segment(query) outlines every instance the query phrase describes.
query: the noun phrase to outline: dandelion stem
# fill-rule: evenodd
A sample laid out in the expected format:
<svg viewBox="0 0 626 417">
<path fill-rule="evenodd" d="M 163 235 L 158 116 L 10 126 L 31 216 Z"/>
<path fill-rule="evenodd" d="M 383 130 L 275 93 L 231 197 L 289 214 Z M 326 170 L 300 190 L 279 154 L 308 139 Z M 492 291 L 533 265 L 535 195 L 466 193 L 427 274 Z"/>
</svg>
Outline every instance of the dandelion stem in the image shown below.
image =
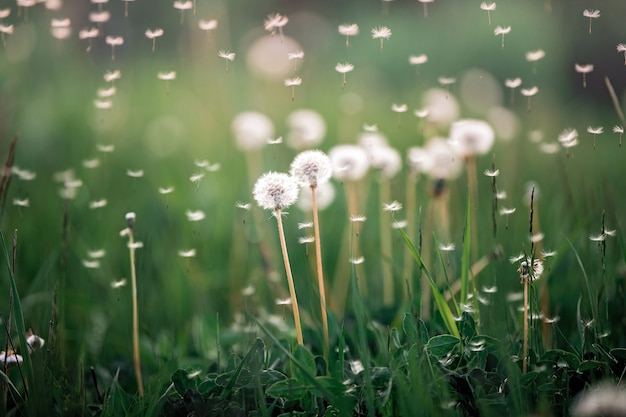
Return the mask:
<svg viewBox="0 0 626 417">
<path fill-rule="evenodd" d="M 277 220 L 278 231 L 282 254 L 286 272 L 291 300 L 292 301 L 293 313 L 298 343 L 303 346 L 303 339 L 300 318 L 299 310 L 290 264 L 285 239 L 281 213 L 281 209 L 275 209 L 274 215 Z"/>
<path fill-rule="evenodd" d="M 379 196 L 380 202 L 379 206 L 380 214 L 380 239 L 382 263 L 383 293 L 383 305 L 387 306 L 393 304 L 394 300 L 394 283 L 392 267 L 392 245 L 391 238 L 390 219 L 388 215 L 383 209 L 384 203 L 390 201 L 391 190 L 389 181 L 383 180 L 379 182 Z"/>
<path fill-rule="evenodd" d="M 412 242 L 415 241 L 415 226 L 416 212 L 415 208 L 416 200 L 416 194 L 417 174 L 411 171 L 408 175 L 406 183 L 407 224 L 407 235 Z M 405 247 L 403 275 L 407 283 L 407 290 L 409 297 L 413 292 L 413 270 L 414 260 L 411 255 L 409 247 Z"/>
<path fill-rule="evenodd" d="M 326 370 L 328 374 L 329 354 L 330 345 L 326 301 L 322 262 L 321 241 L 319 227 L 319 219 L 315 187 L 311 186 L 312 197 L 313 215 L 314 228 L 317 269 L 318 286 L 320 294 L 320 303 L 323 331 L 324 342 L 323 349 L 324 358 L 326 363 Z"/>
<path fill-rule="evenodd" d="M 470 222 L 472 247 L 476 249 L 473 251 L 476 252 L 478 248 L 477 236 L 476 232 L 477 228 L 476 222 L 477 200 L 478 202 L 477 189 L 476 159 L 472 156 L 466 158 L 468 182 L 468 187 L 470 195 Z"/>
<path fill-rule="evenodd" d="M 128 246 L 130 258 L 132 302 L 133 339 L 133 355 L 134 365 L 139 395 L 141 398 L 144 394 L 140 359 L 139 340 L 139 322 L 138 313 L 137 290 L 137 284 L 135 262 L 134 227 L 130 227 Z"/>
</svg>

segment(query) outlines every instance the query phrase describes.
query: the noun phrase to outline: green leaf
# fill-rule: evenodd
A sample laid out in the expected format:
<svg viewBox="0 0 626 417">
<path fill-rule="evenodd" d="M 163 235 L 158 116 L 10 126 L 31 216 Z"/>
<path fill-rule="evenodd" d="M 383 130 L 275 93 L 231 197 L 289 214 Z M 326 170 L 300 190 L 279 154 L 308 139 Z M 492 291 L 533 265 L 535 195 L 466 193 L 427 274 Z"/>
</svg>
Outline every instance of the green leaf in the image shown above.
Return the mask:
<svg viewBox="0 0 626 417">
<path fill-rule="evenodd" d="M 460 332 L 464 340 L 468 340 L 476 335 L 476 326 L 473 316 L 466 312 L 463 312 L 461 318 L 459 328 L 460 326 Z"/>
<path fill-rule="evenodd" d="M 401 235 L 410 252 L 427 278 L 432 291 L 434 299 L 448 331 L 454 336 L 460 339 L 460 335 L 453 315 L 449 307 L 434 281 L 428 270 L 425 266 L 419 254 L 407 234 L 401 229 L 397 229 Z"/>
<path fill-rule="evenodd" d="M 171 378 L 172 382 L 177 393 L 182 397 L 188 389 L 196 389 L 196 382 L 194 378 L 188 378 L 188 372 L 182 369 L 177 369 L 173 374 Z"/>
<path fill-rule="evenodd" d="M 261 370 L 264 364 L 265 358 L 265 351 L 266 347 L 262 339 L 257 338 L 254 342 L 247 357 L 246 365 L 248 369 L 252 375 L 257 375 Z"/>
<path fill-rule="evenodd" d="M 304 397 L 310 389 L 310 385 L 301 383 L 300 381 L 293 379 L 287 379 L 275 383 L 266 390 L 266 395 L 275 398 L 282 398 L 288 401 L 298 400 Z"/>
<path fill-rule="evenodd" d="M 324 390 L 329 391 L 336 395 L 338 398 L 342 397 L 346 390 L 346 386 L 340 381 L 332 377 L 324 376 L 320 376 L 315 378 L 320 387 L 324 387 Z M 323 393 L 316 388 L 312 387 L 312 391 L 318 396 L 322 397 Z"/>
<path fill-rule="evenodd" d="M 292 365 L 292 376 L 297 380 L 303 383 L 311 380 L 311 378 L 314 378 L 316 374 L 316 369 L 315 358 L 313 354 L 307 349 L 303 346 L 298 344 L 295 349 L 293 353 L 294 357 L 302 364 L 302 368 L 294 365 Z"/>
<path fill-rule="evenodd" d="M 581 372 L 582 373 L 589 370 L 600 368 L 605 365 L 604 362 L 599 361 L 595 360 L 587 360 L 582 362 L 581 362 L 578 368 L 577 367 L 577 372 Z"/>
<path fill-rule="evenodd" d="M 546 362 L 552 365 L 558 365 L 561 360 L 565 362 L 569 368 L 574 370 L 578 368 L 580 364 L 580 359 L 574 354 L 570 352 L 558 349 L 553 349 L 546 352 L 542 357 L 539 363 Z"/>
<path fill-rule="evenodd" d="M 279 381 L 287 379 L 287 376 L 280 372 L 275 370 L 269 369 L 260 371 L 259 380 L 262 385 L 269 385 Z"/>
<path fill-rule="evenodd" d="M 337 400 L 336 396 L 331 392 L 319 385 L 314 376 L 310 375 L 306 369 L 310 369 L 310 365 L 305 365 L 283 346 L 277 338 L 259 321 L 253 316 L 249 316 L 252 321 L 254 321 L 257 326 L 274 342 L 276 347 L 286 355 L 294 365 L 302 371 L 302 375 L 310 379 L 310 384 L 321 390 L 324 394 L 323 397 L 331 404 L 335 404 Z M 313 361 L 313 369 L 315 369 L 315 365 Z"/>
<path fill-rule="evenodd" d="M 239 370 L 235 369 L 237 370 L 230 371 L 220 375 L 216 378 L 215 383 L 219 386 L 232 389 L 235 388 L 241 388 L 247 386 L 253 380 L 253 375 L 247 369 L 243 369 Z"/>
<path fill-rule="evenodd" d="M 460 338 L 450 335 L 439 335 L 431 338 L 426 345 L 425 348 L 428 352 L 434 356 L 439 358 L 444 356 L 453 351 L 460 343 Z"/>
<path fill-rule="evenodd" d="M 421 319 L 416 319 L 410 313 L 405 313 L 403 320 L 403 330 L 407 338 L 407 344 L 410 346 L 416 343 L 422 345 L 422 346 L 426 344 L 428 339 L 427 330 L 424 323 Z"/>
<path fill-rule="evenodd" d="M 393 344 L 396 349 L 400 349 L 402 345 L 397 328 L 396 329 L 395 327 L 390 330 L 390 337 Z"/>
</svg>

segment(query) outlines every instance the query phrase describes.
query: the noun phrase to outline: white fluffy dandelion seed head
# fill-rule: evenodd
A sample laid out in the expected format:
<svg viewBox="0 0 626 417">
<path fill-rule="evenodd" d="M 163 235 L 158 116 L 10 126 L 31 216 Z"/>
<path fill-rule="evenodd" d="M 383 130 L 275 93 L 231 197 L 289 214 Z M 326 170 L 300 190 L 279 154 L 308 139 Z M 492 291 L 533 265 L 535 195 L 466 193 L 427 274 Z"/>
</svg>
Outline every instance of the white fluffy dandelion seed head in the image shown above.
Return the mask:
<svg viewBox="0 0 626 417">
<path fill-rule="evenodd" d="M 430 161 L 423 167 L 426 169 L 426 173 L 433 179 L 454 179 L 460 175 L 462 168 L 462 158 L 450 144 L 448 140 L 441 138 L 435 138 L 430 140 L 426 147 L 426 150 L 430 157 Z"/>
<path fill-rule="evenodd" d="M 289 130 L 287 137 L 287 145 L 294 149 L 304 149 L 316 146 L 323 141 L 326 134 L 326 124 L 322 116 L 316 111 L 308 109 L 300 109 L 292 112 L 287 118 L 287 123 Z"/>
<path fill-rule="evenodd" d="M 387 179 L 393 178 L 402 168 L 402 159 L 400 153 L 395 149 L 389 146 L 381 146 L 376 148 L 371 152 L 369 152 L 369 160 L 371 166 L 379 170 L 382 178 Z"/>
<path fill-rule="evenodd" d="M 426 173 L 432 164 L 431 160 L 432 160 L 427 150 L 421 147 L 410 147 L 407 152 L 407 160 L 408 166 L 411 172 L 417 174 L 422 173 Z"/>
<path fill-rule="evenodd" d="M 329 207 L 334 200 L 335 196 L 335 190 L 333 185 L 329 182 L 326 182 L 318 185 L 316 189 L 316 201 L 318 210 L 322 211 Z M 312 194 L 310 190 L 306 188 L 302 188 L 301 187 L 297 204 L 298 208 L 305 212 L 311 212 L 313 208 L 312 199 Z"/>
<path fill-rule="evenodd" d="M 266 145 L 267 139 L 273 137 L 274 133 L 274 126 L 271 120 L 265 115 L 261 113 L 253 111 L 249 111 L 238 114 L 233 120 L 231 126 L 232 131 L 239 149 L 245 151 L 249 151 L 259 149 Z"/>
<path fill-rule="evenodd" d="M 329 155 L 332 165 L 333 177 L 340 181 L 357 181 L 363 178 L 366 174 L 369 168 L 369 162 L 367 153 L 361 146 L 345 144 L 347 145 L 337 145 L 330 150 Z"/>
<path fill-rule="evenodd" d="M 459 114 L 459 105 L 457 100 L 451 93 L 444 89 L 435 88 L 427 91 L 423 97 L 423 108 L 428 111 L 427 120 L 442 126 L 447 126 L 457 119 Z"/>
<path fill-rule="evenodd" d="M 591 387 L 583 391 L 574 399 L 571 409 L 571 417 L 577 417 L 606 416 L 620 416 L 626 414 L 626 389 L 606 382 L 598 386 Z"/>
<path fill-rule="evenodd" d="M 464 156 L 482 155 L 487 153 L 491 148 L 495 139 L 495 134 L 493 128 L 486 122 L 481 120 L 465 119 L 453 123 L 450 130 L 450 141 L 457 149 L 460 154 Z"/>
<path fill-rule="evenodd" d="M 297 201 L 299 190 L 299 186 L 297 180 L 285 173 L 267 172 L 260 177 L 255 184 L 253 190 L 253 196 L 259 206 L 265 209 L 274 210 L 281 210 L 290 206 Z"/>
<path fill-rule="evenodd" d="M 327 182 L 330 178 L 332 174 L 332 165 L 329 157 L 324 152 L 317 150 L 309 150 L 302 152 L 295 157 L 290 166 L 290 173 L 299 183 L 302 187 L 316 187 L 320 184 Z"/>
</svg>

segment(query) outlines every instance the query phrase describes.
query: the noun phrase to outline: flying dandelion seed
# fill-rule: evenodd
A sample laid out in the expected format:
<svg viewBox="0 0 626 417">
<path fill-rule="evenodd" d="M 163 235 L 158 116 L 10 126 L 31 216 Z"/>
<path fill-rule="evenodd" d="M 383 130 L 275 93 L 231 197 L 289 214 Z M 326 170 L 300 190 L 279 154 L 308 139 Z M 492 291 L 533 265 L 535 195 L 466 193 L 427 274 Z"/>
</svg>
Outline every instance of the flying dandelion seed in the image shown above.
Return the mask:
<svg viewBox="0 0 626 417">
<path fill-rule="evenodd" d="M 302 83 L 302 79 L 299 77 L 294 78 L 285 79 L 284 82 L 284 86 L 289 87 L 291 87 L 292 94 L 291 95 L 291 100 L 294 101 L 295 99 L 295 88 L 296 86 L 300 86 Z"/>
<path fill-rule="evenodd" d="M 284 43 L 284 39 L 283 28 L 289 21 L 288 17 L 282 15 L 278 13 L 268 15 L 264 22 L 264 29 L 270 33 L 270 35 L 274 36 L 277 29 L 282 43 Z"/>
<path fill-rule="evenodd" d="M 144 171 L 142 170 L 132 170 L 128 169 L 126 172 L 127 176 L 131 177 L 132 178 L 140 178 L 144 176 Z"/>
<path fill-rule="evenodd" d="M 383 209 L 384 211 L 393 212 L 399 211 L 402 209 L 402 205 L 400 202 L 396 201 L 391 201 L 393 202 L 385 203 L 383 205 Z"/>
<path fill-rule="evenodd" d="M 102 258 L 106 255 L 106 251 L 103 249 L 97 249 L 99 250 L 88 251 L 88 254 L 89 258 L 96 259 L 98 259 Z"/>
<path fill-rule="evenodd" d="M 585 89 L 587 85 L 586 79 L 586 75 L 594 70 L 594 65 L 590 64 L 580 65 L 576 63 L 575 66 L 575 71 L 582 74 L 583 86 Z"/>
<path fill-rule="evenodd" d="M 97 27 L 93 27 L 89 29 L 84 29 L 79 31 L 79 39 L 83 40 L 86 39 L 88 40 L 88 47 L 86 48 L 86 52 L 90 52 L 92 48 L 92 39 L 96 38 L 100 36 L 100 32 L 98 28 Z"/>
<path fill-rule="evenodd" d="M 223 58 L 226 62 L 226 73 L 229 73 L 229 62 L 235 61 L 234 60 L 236 56 L 236 53 L 226 50 L 219 50 L 218 53 L 218 57 Z"/>
<path fill-rule="evenodd" d="M 204 212 L 200 210 L 193 211 L 191 210 L 187 210 L 186 213 L 187 219 L 190 221 L 195 222 L 203 220 L 206 216 Z"/>
<path fill-rule="evenodd" d="M 391 222 L 391 226 L 392 228 L 397 230 L 400 229 L 404 229 L 407 227 L 408 223 L 408 221 L 406 220 L 399 220 Z"/>
<path fill-rule="evenodd" d="M 491 25 L 491 11 L 494 11 L 496 8 L 496 3 L 494 2 L 490 3 L 482 2 L 480 6 L 481 9 L 487 12 L 488 18 L 488 24 Z"/>
<path fill-rule="evenodd" d="M 85 268 L 90 269 L 96 269 L 100 268 L 100 262 L 97 260 L 83 260 L 82 263 Z"/>
<path fill-rule="evenodd" d="M 112 108 L 113 106 L 113 102 L 109 100 L 94 100 L 94 102 L 93 102 L 96 109 L 102 109 L 107 110 Z"/>
<path fill-rule="evenodd" d="M 108 202 L 106 199 L 99 199 L 101 200 L 96 200 L 89 202 L 89 208 L 93 210 L 94 209 L 102 208 L 107 206 Z"/>
<path fill-rule="evenodd" d="M 527 89 L 521 89 L 521 91 L 520 91 L 523 96 L 528 97 L 528 102 L 527 111 L 531 113 L 531 101 L 532 97 L 538 93 L 539 89 L 536 85 L 532 87 Z"/>
<path fill-rule="evenodd" d="M 600 17 L 600 12 L 599 10 L 595 10 L 585 9 L 583 12 L 583 16 L 589 18 L 589 34 L 593 33 L 592 32 L 592 21 Z"/>
<path fill-rule="evenodd" d="M 196 249 L 192 249 L 183 250 L 179 250 L 178 253 L 179 257 L 188 258 L 195 257 L 196 255 Z"/>
<path fill-rule="evenodd" d="M 269 145 L 275 145 L 282 144 L 283 142 L 283 138 L 284 137 L 280 136 L 276 138 L 269 138 L 265 141 Z"/>
<path fill-rule="evenodd" d="M 364 215 L 360 215 L 356 214 L 358 215 L 351 215 L 349 219 L 350 219 L 350 222 L 355 223 L 362 223 L 366 221 L 367 219 L 368 218 Z"/>
<path fill-rule="evenodd" d="M 505 35 L 511 32 L 511 26 L 507 26 L 505 27 L 501 26 L 497 26 L 494 30 L 494 35 L 497 36 L 501 36 L 501 48 L 504 48 L 504 39 Z"/>
<path fill-rule="evenodd" d="M 355 23 L 351 23 L 353 24 L 346 24 L 340 25 L 338 26 L 338 30 L 341 35 L 346 36 L 346 47 L 349 47 L 349 40 L 350 36 L 354 36 L 358 35 L 359 31 L 359 26 Z"/>
<path fill-rule="evenodd" d="M 199 29 L 206 32 L 209 42 L 211 42 L 211 33 L 218 28 L 218 21 L 214 19 L 211 20 L 199 20 L 198 25 Z"/>
<path fill-rule="evenodd" d="M 393 103 L 391 107 L 391 110 L 394 112 L 399 113 L 403 113 L 408 111 L 408 105 L 406 104 L 399 104 Z"/>
<path fill-rule="evenodd" d="M 168 187 L 160 187 L 158 188 L 158 192 L 163 195 L 169 194 L 173 192 L 174 191 L 174 187 L 170 187 L 172 186 Z"/>
<path fill-rule="evenodd" d="M 341 74 L 342 74 L 342 89 L 346 86 L 347 82 L 346 78 L 346 74 L 354 70 L 354 65 L 353 65 L 349 63 L 339 63 L 335 66 L 335 70 Z"/>
<path fill-rule="evenodd" d="M 532 69 L 533 73 L 537 73 L 537 71 L 538 61 L 544 58 L 545 56 L 545 51 L 541 49 L 539 49 L 534 51 L 530 51 L 526 53 L 526 59 L 527 61 L 532 63 Z"/>
<path fill-rule="evenodd" d="M 423 16 L 424 18 L 428 18 L 428 9 L 427 4 L 430 3 L 434 2 L 434 0 L 419 0 L 417 1 L 423 4 Z"/>
<path fill-rule="evenodd" d="M 414 65 L 416 68 L 416 72 L 419 77 L 420 70 L 420 66 L 428 62 L 428 57 L 425 53 L 420 55 L 410 55 L 408 59 L 410 65 Z"/>
<path fill-rule="evenodd" d="M 164 35 L 164 30 L 160 28 L 158 28 L 154 30 L 148 29 L 145 32 L 145 36 L 150 40 L 152 40 L 152 50 L 153 54 L 155 52 L 156 44 L 156 39 Z"/>
<path fill-rule="evenodd" d="M 595 151 L 596 143 L 596 136 L 601 134 L 604 132 L 604 128 L 602 127 L 596 127 L 588 126 L 587 128 L 587 132 L 593 135 L 593 140 L 594 142 L 593 147 Z"/>
<path fill-rule="evenodd" d="M 5 35 L 9 35 L 14 33 L 14 28 L 13 24 L 9 25 L 0 24 L 0 34 L 2 41 L 4 47 L 6 48 L 6 40 Z"/>
<path fill-rule="evenodd" d="M 205 175 L 204 173 L 198 173 L 193 175 L 188 179 L 193 183 L 198 184 L 199 184 Z"/>
<path fill-rule="evenodd" d="M 103 153 L 110 153 L 114 151 L 114 145 L 108 145 L 98 144 L 97 147 L 98 151 L 99 151 Z"/>
<path fill-rule="evenodd" d="M 29 199 L 27 198 L 22 199 L 16 198 L 15 197 L 12 201 L 12 202 L 14 206 L 23 207 L 29 207 L 30 203 Z"/>
<path fill-rule="evenodd" d="M 115 70 L 113 71 L 108 71 L 104 74 L 103 78 L 105 82 L 113 84 L 115 80 L 120 79 L 121 77 L 121 71 L 119 70 Z"/>
<path fill-rule="evenodd" d="M 388 27 L 384 26 L 380 26 L 376 27 L 371 30 L 372 38 L 375 39 L 380 39 L 380 47 L 381 51 L 383 50 L 384 46 L 384 40 L 387 40 L 391 38 L 392 32 Z"/>
<path fill-rule="evenodd" d="M 484 171 L 484 175 L 488 177 L 497 177 L 499 174 L 499 169 L 491 170 L 487 169 Z"/>
<path fill-rule="evenodd" d="M 297 71 L 297 64 L 298 60 L 302 60 L 304 57 L 304 52 L 301 50 L 299 50 L 294 52 L 288 53 L 288 60 L 293 60 L 294 62 L 294 75 Z"/>
<path fill-rule="evenodd" d="M 127 282 L 127 280 L 123 278 L 124 279 L 122 279 L 118 281 L 114 281 L 110 284 L 113 289 L 117 289 L 126 286 Z"/>
<path fill-rule="evenodd" d="M 193 2 L 191 1 L 175 1 L 173 5 L 174 9 L 180 10 L 181 14 L 180 25 L 182 26 L 184 22 L 184 12 L 185 10 L 189 10 L 193 8 Z"/>
<path fill-rule="evenodd" d="M 617 52 L 623 52 L 624 54 L 624 65 L 626 65 L 626 44 L 622 43 L 621 43 L 617 45 Z"/>
<path fill-rule="evenodd" d="M 439 250 L 446 252 L 453 251 L 455 250 L 455 244 L 453 243 L 448 243 L 446 244 L 440 244 L 439 246 Z"/>
<path fill-rule="evenodd" d="M 275 304 L 279 306 L 284 306 L 293 304 L 292 303 L 291 298 L 286 298 L 284 299 L 279 298 L 275 299 Z"/>
<path fill-rule="evenodd" d="M 553 257 L 557 255 L 557 251 L 547 251 L 543 250 L 542 249 L 541 254 L 543 258 Z"/>
<path fill-rule="evenodd" d="M 613 132 L 619 134 L 619 147 L 623 146 L 622 145 L 622 137 L 624 132 L 624 128 L 622 126 L 616 125 L 615 125 L 612 130 Z"/>
<path fill-rule="evenodd" d="M 310 235 L 306 235 L 308 236 L 303 236 L 298 238 L 298 242 L 301 244 L 306 244 L 315 242 L 315 240 L 314 236 Z"/>
<path fill-rule="evenodd" d="M 69 18 L 63 19 L 51 19 L 51 33 L 53 37 L 59 40 L 63 40 L 70 36 L 71 32 L 71 28 L 70 26 L 71 22 Z"/>
<path fill-rule="evenodd" d="M 511 104 L 513 104 L 514 100 L 515 89 L 522 85 L 522 79 L 518 77 L 517 78 L 511 79 L 506 79 L 505 81 L 505 85 L 506 87 L 511 89 L 511 93 L 510 98 Z"/>
<path fill-rule="evenodd" d="M 97 91 L 97 95 L 102 98 L 106 98 L 111 97 L 115 95 L 117 90 L 116 89 L 114 86 L 112 86 L 106 89 L 98 89 Z"/>
<path fill-rule="evenodd" d="M 172 80 L 176 79 L 177 73 L 176 75 L 176 71 L 172 71 L 168 72 L 159 72 L 157 75 L 158 79 L 166 82 L 166 94 L 169 95 L 170 91 L 169 85 Z"/>
<path fill-rule="evenodd" d="M 458 80 L 454 77 L 450 77 L 440 76 L 438 79 L 439 84 L 445 87 L 449 87 L 451 85 L 455 84 L 457 81 Z"/>
<path fill-rule="evenodd" d="M 110 45 L 111 47 L 111 60 L 114 61 L 115 59 L 115 48 L 116 46 L 120 46 L 124 44 L 124 38 L 121 36 L 106 36 L 105 40 L 106 44 Z"/>
<path fill-rule="evenodd" d="M 351 258 L 350 257 L 349 262 L 354 265 L 358 265 L 363 264 L 365 260 L 363 256 L 359 256 L 361 257 Z"/>
<path fill-rule="evenodd" d="M 240 202 L 236 202 L 235 207 L 244 210 L 250 210 L 251 206 L 251 204 L 250 203 Z"/>
</svg>

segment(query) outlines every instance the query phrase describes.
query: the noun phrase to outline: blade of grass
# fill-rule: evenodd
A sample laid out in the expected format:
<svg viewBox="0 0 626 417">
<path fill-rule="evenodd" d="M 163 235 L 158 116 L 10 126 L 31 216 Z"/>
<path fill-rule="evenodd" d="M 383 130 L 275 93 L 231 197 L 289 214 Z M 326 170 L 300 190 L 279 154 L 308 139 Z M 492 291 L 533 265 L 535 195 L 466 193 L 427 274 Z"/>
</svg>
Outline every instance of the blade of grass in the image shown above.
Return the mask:
<svg viewBox="0 0 626 417">
<path fill-rule="evenodd" d="M 425 266 L 418 252 L 406 234 L 402 229 L 398 229 L 407 246 L 409 247 L 410 252 L 427 278 L 434 296 L 437 306 L 448 331 L 457 338 L 461 338 L 453 315 L 449 307 L 427 268 Z"/>
<path fill-rule="evenodd" d="M 565 238 L 572 250 L 575 256 L 584 278 L 585 284 L 587 291 L 592 317 L 593 321 L 594 319 L 596 324 L 598 319 L 596 309 L 594 305 L 589 279 L 581 259 L 578 253 L 574 247 L 571 241 L 566 237 Z M 597 341 L 596 327 L 594 325 L 594 335 Z"/>
<path fill-rule="evenodd" d="M 13 294 L 13 318 L 17 328 L 18 338 L 21 347 L 25 350 L 22 355 L 23 359 L 23 365 L 26 370 L 25 375 L 25 382 L 26 390 L 32 385 L 34 378 L 32 363 L 30 356 L 27 351 L 26 351 L 28 345 L 26 341 L 26 331 L 24 323 L 23 313 L 20 299 L 14 275 L 11 269 L 11 263 L 3 233 L 0 230 L 0 239 L 2 246 L 2 250 L 5 256 L 7 269 L 10 279 L 10 283 Z"/>
<path fill-rule="evenodd" d="M 436 249 L 439 261 L 445 277 L 446 283 L 447 288 L 450 299 L 453 302 L 457 316 L 460 316 L 461 311 L 455 297 L 450 284 L 449 278 L 443 257 L 440 250 L 438 242 L 435 237 Z"/>
</svg>

